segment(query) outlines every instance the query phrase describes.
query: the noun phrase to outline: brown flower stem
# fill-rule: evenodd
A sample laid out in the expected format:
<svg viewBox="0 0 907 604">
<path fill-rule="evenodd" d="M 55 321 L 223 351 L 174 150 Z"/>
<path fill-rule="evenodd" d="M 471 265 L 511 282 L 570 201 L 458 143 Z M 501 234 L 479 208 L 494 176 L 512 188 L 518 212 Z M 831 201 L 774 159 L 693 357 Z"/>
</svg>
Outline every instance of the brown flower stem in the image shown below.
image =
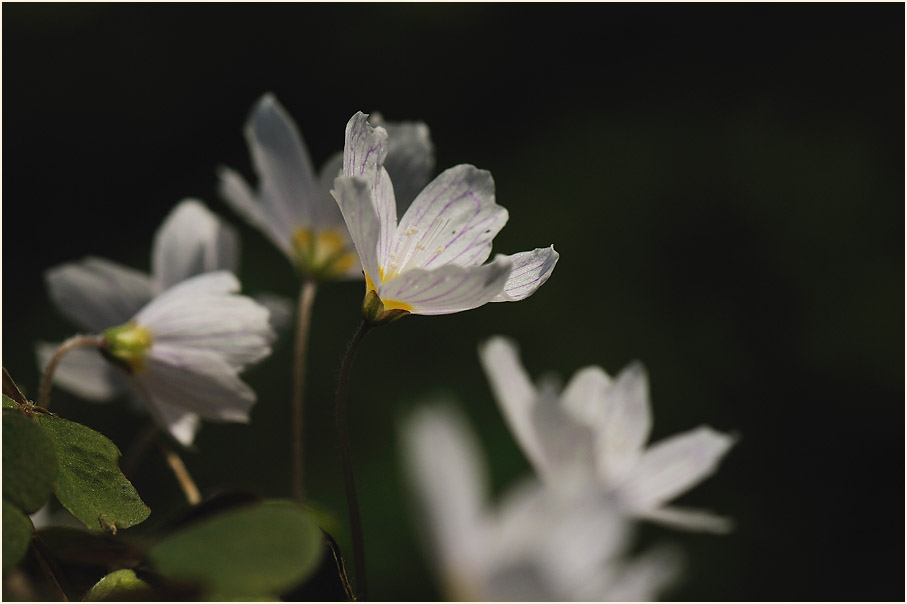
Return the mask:
<svg viewBox="0 0 907 604">
<path fill-rule="evenodd" d="M 367 583 L 364 550 L 364 542 L 357 496 L 352 465 L 348 427 L 346 401 L 349 388 L 350 375 L 354 359 L 362 340 L 374 325 L 363 321 L 350 342 L 341 366 L 336 397 L 335 416 L 349 517 L 353 551 L 356 592 L 356 600 L 367 600 Z"/>
<path fill-rule="evenodd" d="M 317 286 L 315 280 L 303 278 L 297 309 L 297 325 L 295 343 L 293 377 L 292 421 L 293 438 L 291 487 L 293 500 L 301 504 L 304 499 L 303 473 L 304 467 L 304 437 L 303 433 L 304 419 L 304 389 L 305 383 L 309 333 L 311 325 L 312 312 Z"/>
<path fill-rule="evenodd" d="M 105 344 L 105 340 L 103 336 L 97 335 L 76 335 L 63 342 L 54 354 L 46 366 L 43 377 L 38 400 L 38 405 L 46 409 L 49 404 L 49 398 L 55 372 L 64 355 L 75 348 L 86 347 L 102 348 Z"/>
<path fill-rule="evenodd" d="M 189 504 L 193 506 L 201 502 L 201 496 L 199 490 L 179 455 L 174 451 L 162 443 L 160 446 L 168 465 L 174 474 Z"/>
</svg>

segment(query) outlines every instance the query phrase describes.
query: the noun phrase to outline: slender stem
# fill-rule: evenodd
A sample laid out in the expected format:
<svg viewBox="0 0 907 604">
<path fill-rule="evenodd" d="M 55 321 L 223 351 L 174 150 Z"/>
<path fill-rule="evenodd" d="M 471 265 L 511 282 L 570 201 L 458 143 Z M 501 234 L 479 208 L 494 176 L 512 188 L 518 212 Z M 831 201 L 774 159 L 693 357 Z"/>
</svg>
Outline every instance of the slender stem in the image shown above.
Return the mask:
<svg viewBox="0 0 907 604">
<path fill-rule="evenodd" d="M 43 573 L 57 593 L 59 597 L 59 601 L 70 601 L 58 580 L 55 574 L 48 563 L 43 553 L 44 546 L 34 527 L 32 527 L 32 550 L 39 565 Z"/>
<path fill-rule="evenodd" d="M 161 448 L 167 462 L 174 474 L 189 504 L 194 506 L 201 502 L 201 495 L 195 483 L 181 459 L 177 453 L 165 445 L 161 444 Z"/>
<path fill-rule="evenodd" d="M 298 304 L 293 377 L 293 393 L 292 410 L 293 422 L 292 477 L 291 481 L 293 500 L 302 504 L 304 497 L 303 477 L 304 459 L 304 440 L 303 436 L 304 414 L 304 391 L 306 372 L 309 333 L 311 325 L 312 309 L 317 287 L 315 280 L 303 278 Z"/>
<path fill-rule="evenodd" d="M 76 348 L 83 347 L 102 348 L 106 342 L 102 335 L 76 335 L 63 342 L 46 365 L 38 399 L 38 404 L 46 409 L 48 407 L 50 392 L 53 381 L 53 377 L 57 367 L 65 354 Z"/>
<path fill-rule="evenodd" d="M 353 551 L 355 578 L 359 601 L 367 598 L 367 584 L 364 551 L 364 543 L 357 496 L 352 466 L 348 428 L 346 399 L 349 388 L 350 374 L 355 356 L 363 339 L 373 325 L 363 321 L 350 342 L 341 365 L 336 396 L 335 416 L 341 459 L 351 532 Z"/>
</svg>

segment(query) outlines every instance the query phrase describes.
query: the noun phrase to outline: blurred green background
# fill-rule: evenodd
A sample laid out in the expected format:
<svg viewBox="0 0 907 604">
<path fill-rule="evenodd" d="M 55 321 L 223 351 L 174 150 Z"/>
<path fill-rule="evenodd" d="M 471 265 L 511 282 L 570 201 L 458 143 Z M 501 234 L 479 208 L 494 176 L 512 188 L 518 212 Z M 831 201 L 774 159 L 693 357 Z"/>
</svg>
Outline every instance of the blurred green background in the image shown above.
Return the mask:
<svg viewBox="0 0 907 604">
<path fill-rule="evenodd" d="M 48 302 L 42 274 L 56 264 L 95 254 L 147 271 L 153 232 L 178 200 L 196 196 L 240 230 L 242 243 L 243 290 L 295 296 L 298 284 L 286 258 L 217 199 L 214 169 L 223 163 L 252 176 L 241 128 L 255 99 L 271 90 L 295 118 L 317 165 L 342 147 L 345 123 L 353 113 L 379 111 L 389 120 L 423 119 L 431 127 L 439 171 L 466 162 L 491 171 L 510 220 L 495 242 L 495 252 L 510 253 L 554 243 L 562 258 L 549 282 L 530 299 L 443 317 L 411 317 L 369 335 L 358 358 L 350 395 L 353 437 L 373 600 L 422 600 L 440 597 L 413 528 L 395 440 L 395 424 L 408 408 L 441 395 L 457 398 L 484 443 L 498 493 L 529 469 L 501 418 L 478 363 L 476 345 L 494 333 L 516 337 L 531 375 L 553 372 L 565 379 L 583 365 L 598 364 L 612 374 L 634 358 L 643 361 L 651 377 L 656 439 L 705 423 L 743 437 L 715 476 L 678 501 L 735 517 L 739 530 L 727 537 L 687 534 L 646 526 L 641 541 L 678 543 L 689 555 L 685 581 L 666 597 L 679 600 L 897 600 L 903 597 L 903 418 L 904 6 L 900 4 L 666 4 L 5 4 L 3 14 L 3 364 L 34 397 L 39 377 L 32 350 L 35 340 L 63 339 L 73 331 Z M 206 425 L 185 461 L 206 494 L 237 487 L 276 497 L 289 496 L 290 337 L 283 336 L 271 357 L 245 375 L 260 396 L 250 425 Z M 307 493 L 347 526 L 330 410 L 341 355 L 358 322 L 361 283 L 325 284 L 316 301 L 308 390 Z M 143 423 L 125 404 L 95 406 L 56 390 L 53 409 L 102 431 L 125 450 Z M 159 523 L 182 502 L 160 457 L 148 456 L 133 479 Z M 345 527 L 336 536 L 348 551 Z"/>
</svg>

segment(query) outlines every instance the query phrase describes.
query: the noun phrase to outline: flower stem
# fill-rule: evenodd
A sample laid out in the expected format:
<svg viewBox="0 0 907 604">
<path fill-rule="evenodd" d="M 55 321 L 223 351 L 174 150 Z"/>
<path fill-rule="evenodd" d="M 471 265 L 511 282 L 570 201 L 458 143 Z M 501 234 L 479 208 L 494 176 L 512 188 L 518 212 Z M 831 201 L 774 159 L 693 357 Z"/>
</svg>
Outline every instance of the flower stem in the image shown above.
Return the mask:
<svg viewBox="0 0 907 604">
<path fill-rule="evenodd" d="M 364 551 L 364 543 L 358 501 L 353 473 L 348 429 L 346 400 L 349 387 L 350 375 L 354 359 L 362 340 L 374 325 L 363 321 L 350 342 L 341 365 L 336 396 L 335 413 L 336 426 L 340 448 L 341 462 L 351 531 L 357 599 L 362 600 L 367 598 L 367 586 Z"/>
<path fill-rule="evenodd" d="M 304 499 L 303 475 L 304 461 L 304 440 L 303 436 L 304 416 L 304 391 L 306 372 L 309 333 L 311 325 L 312 309 L 317 287 L 316 281 L 304 277 L 298 301 L 293 377 L 292 423 L 293 427 L 292 473 L 291 484 L 293 500 L 301 504 Z"/>
<path fill-rule="evenodd" d="M 189 504 L 193 506 L 201 502 L 201 496 L 197 486 L 188 471 L 182 460 L 177 453 L 162 443 L 160 446 L 168 465 L 174 474 Z"/>
<path fill-rule="evenodd" d="M 103 336 L 97 335 L 76 335 L 63 342 L 54 354 L 46 366 L 43 377 L 38 400 L 38 405 L 46 409 L 48 407 L 50 392 L 53 381 L 53 377 L 57 367 L 65 354 L 76 348 L 83 347 L 87 347 L 102 348 L 105 344 L 105 340 Z"/>
</svg>

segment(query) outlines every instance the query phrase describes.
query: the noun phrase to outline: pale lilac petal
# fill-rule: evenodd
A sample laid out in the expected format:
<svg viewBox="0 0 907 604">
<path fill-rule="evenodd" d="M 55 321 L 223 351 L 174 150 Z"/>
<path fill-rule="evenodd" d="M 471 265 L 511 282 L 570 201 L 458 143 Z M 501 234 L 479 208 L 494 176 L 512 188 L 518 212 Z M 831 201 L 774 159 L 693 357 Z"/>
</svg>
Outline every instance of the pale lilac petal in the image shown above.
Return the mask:
<svg viewBox="0 0 907 604">
<path fill-rule="evenodd" d="M 127 387 L 127 381 L 121 371 L 105 360 L 97 349 L 85 348 L 75 348 L 68 352 L 61 360 L 54 374 L 54 384 L 84 399 L 99 402 L 107 402 L 119 395 L 123 394 Z M 39 342 L 36 348 L 39 366 L 42 372 L 58 348 L 59 344 Z"/>
<path fill-rule="evenodd" d="M 411 269 L 390 281 L 384 282 L 378 287 L 378 293 L 382 300 L 391 300 L 408 304 L 412 314 L 433 315 L 448 314 L 476 308 L 488 302 L 501 291 L 511 269 L 510 261 L 505 257 L 500 255 L 492 262 L 483 266 L 464 267 L 453 264 L 446 265 L 434 270 Z"/>
<path fill-rule="evenodd" d="M 126 322 L 152 298 L 152 282 L 146 274 L 100 258 L 89 257 L 77 262 L 64 264 L 46 271 L 45 276 L 51 297 L 60 312 L 82 329 L 97 332 Z"/>
<path fill-rule="evenodd" d="M 388 255 L 389 262 L 398 267 L 395 272 L 402 272 L 414 268 L 431 269 L 446 265 L 472 266 L 483 263 L 491 252 L 493 238 L 501 230 L 508 218 L 507 210 L 494 202 L 494 181 L 489 172 L 464 164 L 448 169 L 432 181 L 417 197 L 400 221 Z M 494 295 L 501 295 L 502 289 Z"/>
<path fill-rule="evenodd" d="M 152 274 L 158 290 L 162 291 L 187 278 L 206 272 L 221 270 L 235 272 L 238 264 L 238 239 L 235 231 L 211 212 L 199 200 L 187 199 L 178 204 L 165 220 L 155 236 L 152 257 Z"/>
<path fill-rule="evenodd" d="M 260 360 L 270 354 L 275 335 L 269 324 L 269 310 L 246 296 L 199 293 L 190 291 L 187 295 L 171 297 L 163 310 L 157 307 L 156 300 L 137 317 L 138 324 L 152 332 L 153 349 L 163 345 L 212 351 L 224 358 L 233 368 L 240 369 Z"/>
<path fill-rule="evenodd" d="M 320 226 L 321 222 L 316 204 L 318 200 L 314 170 L 306 148 L 293 120 L 272 94 L 267 93 L 258 101 L 252 111 L 245 128 L 245 133 L 255 169 L 260 178 L 259 187 L 260 201 L 270 207 L 270 213 L 284 221 L 293 228 L 301 226 Z"/>
<path fill-rule="evenodd" d="M 163 428 L 170 428 L 162 414 L 159 402 L 195 413 L 203 418 L 211 420 L 237 422 L 248 422 L 250 411 L 255 402 L 255 394 L 238 376 L 235 368 L 214 352 L 170 345 L 154 344 L 145 359 L 145 369 L 134 374 L 133 381 L 150 401 L 154 415 Z"/>
<path fill-rule="evenodd" d="M 342 176 L 335 180 L 333 194 L 339 206 L 356 249 L 362 266 L 367 276 L 376 284 L 380 281 L 380 273 L 377 252 L 381 226 L 372 199 L 372 195 L 368 182 L 360 177 L 348 177 Z"/>
<path fill-rule="evenodd" d="M 613 380 L 598 366 L 588 366 L 580 369 L 573 375 L 560 396 L 561 404 L 578 422 L 598 430 L 605 419 L 607 403 L 605 399 Z"/>
<path fill-rule="evenodd" d="M 585 601 L 648 602 L 659 600 L 664 590 L 672 586 L 679 578 L 684 565 L 682 552 L 676 548 L 668 546 L 655 546 L 628 562 L 620 565 L 612 575 L 611 580 L 604 585 L 588 585 L 593 589 L 587 591 L 588 594 L 580 598 Z"/>
<path fill-rule="evenodd" d="M 220 195 L 234 211 L 259 230 L 267 237 L 290 259 L 294 260 L 293 239 L 293 231 L 298 225 L 288 222 L 279 215 L 274 213 L 273 208 L 264 204 L 257 199 L 242 176 L 230 169 L 221 166 L 218 170 L 218 190 Z"/>
<path fill-rule="evenodd" d="M 640 511 L 651 510 L 684 492 L 713 473 L 721 459 L 735 442 L 733 437 L 716 431 L 706 426 L 702 426 L 684 433 L 664 439 L 647 449 L 636 465 L 632 473 L 620 487 L 621 494 L 632 508 Z"/>
<path fill-rule="evenodd" d="M 649 396 L 647 375 L 642 365 L 638 363 L 632 363 L 618 374 L 604 398 L 606 404 L 603 421 L 600 425 L 599 439 L 597 444 L 599 477 L 608 484 L 615 484 L 632 471 L 637 471 L 636 464 L 642 455 L 651 430 L 652 418 Z"/>
<path fill-rule="evenodd" d="M 720 534 L 725 534 L 731 532 L 735 526 L 732 519 L 704 510 L 678 507 L 674 506 L 663 506 L 658 508 L 645 511 L 638 514 L 639 518 L 665 525 L 670 527 L 684 530 L 708 532 Z"/>
<path fill-rule="evenodd" d="M 277 334 L 281 334 L 289 330 L 293 325 L 295 306 L 295 302 L 288 298 L 274 294 L 268 293 L 253 294 L 253 298 L 257 303 L 265 307 L 269 313 L 269 323 L 272 330 Z"/>
<path fill-rule="evenodd" d="M 539 389 L 539 395 L 531 411 L 531 420 L 540 452 L 537 467 L 538 474 L 550 485 L 568 481 L 586 480 L 595 470 L 595 433 L 591 427 L 579 421 L 560 404 L 557 396 L 546 396 L 543 389 Z"/>
<path fill-rule="evenodd" d="M 235 275 L 226 271 L 217 271 L 199 275 L 182 281 L 175 285 L 156 297 L 135 316 L 135 320 L 141 325 L 151 326 L 162 320 L 166 321 L 168 316 L 178 315 L 186 304 L 193 298 L 210 294 L 220 295 L 239 292 L 240 286 L 239 282 Z"/>
<path fill-rule="evenodd" d="M 346 141 L 343 154 L 343 174 L 348 177 L 362 177 L 367 181 L 372 192 L 372 199 L 380 226 L 377 247 L 377 257 L 380 265 L 385 261 L 397 224 L 396 204 L 393 187 L 389 176 L 383 166 L 387 152 L 387 132 L 382 127 L 374 128 L 368 124 L 368 115 L 359 112 L 349 120 L 346 130 Z"/>
<path fill-rule="evenodd" d="M 559 256 L 552 245 L 548 248 L 538 248 L 532 251 L 522 252 L 509 256 L 514 266 L 513 272 L 505 285 L 503 293 L 491 301 L 497 302 L 522 300 L 530 296 L 543 284 L 548 280 L 558 260 Z"/>
<path fill-rule="evenodd" d="M 343 163 L 343 152 L 337 152 L 326 161 L 319 173 L 318 189 L 319 203 L 323 208 L 322 212 L 324 219 L 321 227 L 327 229 L 335 229 L 349 240 L 348 232 L 342 214 L 338 205 L 331 194 L 331 190 L 337 177 L 342 175 Z M 356 271 L 361 278 L 361 269 Z"/>
<path fill-rule="evenodd" d="M 158 397 L 154 402 L 156 409 L 164 423 L 167 430 L 180 444 L 187 447 L 192 444 L 200 427 L 200 417 L 196 414 L 176 405 L 172 405 L 162 398 Z"/>
<path fill-rule="evenodd" d="M 403 461 L 425 526 L 439 567 L 456 576 L 469 576 L 482 569 L 475 557 L 482 553 L 480 519 L 488 490 L 488 478 L 477 440 L 461 414 L 451 405 L 444 403 L 423 407 L 413 412 L 401 427 L 400 434 Z"/>
<path fill-rule="evenodd" d="M 434 146 L 431 140 L 428 126 L 423 122 L 385 122 L 379 114 L 374 113 L 369 116 L 369 122 L 374 126 L 383 126 L 388 132 L 387 156 L 384 164 L 393 183 L 396 198 L 397 214 L 402 215 L 418 194 L 428 183 L 435 164 Z"/>
<path fill-rule="evenodd" d="M 520 360 L 517 344 L 512 340 L 501 336 L 494 336 L 479 347 L 479 357 L 495 398 L 512 433 L 528 458 L 538 471 L 544 466 L 544 455 L 535 430 L 532 417 L 538 394 Z"/>
</svg>

